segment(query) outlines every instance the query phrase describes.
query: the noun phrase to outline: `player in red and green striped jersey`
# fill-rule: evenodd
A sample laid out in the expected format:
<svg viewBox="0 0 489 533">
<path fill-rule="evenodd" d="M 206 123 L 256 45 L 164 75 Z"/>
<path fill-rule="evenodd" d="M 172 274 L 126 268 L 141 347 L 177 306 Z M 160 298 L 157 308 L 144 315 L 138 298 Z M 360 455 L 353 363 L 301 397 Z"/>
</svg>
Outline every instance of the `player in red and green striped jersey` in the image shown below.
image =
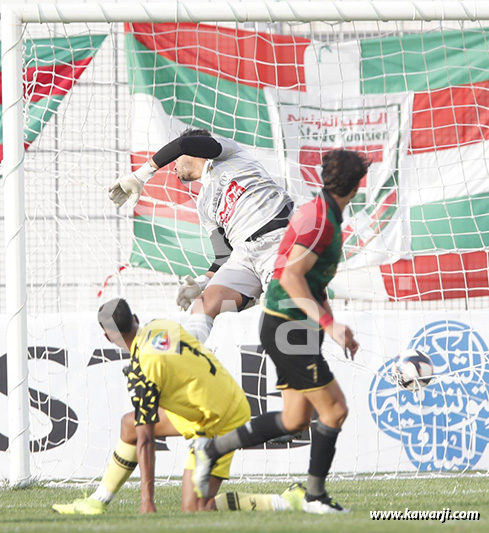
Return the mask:
<svg viewBox="0 0 489 533">
<path fill-rule="evenodd" d="M 254 446 L 275 438 L 309 428 L 314 411 L 319 415 L 313 431 L 306 493 L 301 508 L 306 512 L 320 514 L 347 511 L 329 497 L 325 490 L 325 480 L 334 457 L 337 438 L 348 412 L 344 396 L 320 351 L 325 331 L 353 358 L 359 346 L 349 327 L 334 321 L 331 309 L 326 297 L 325 288 L 334 276 L 341 257 L 342 243 L 341 229 L 342 211 L 356 194 L 360 182 L 367 172 L 369 164 L 357 151 L 336 150 L 324 155 L 322 164 L 323 189 L 314 200 L 303 205 L 291 219 L 280 244 L 273 277 L 266 294 L 261 332 L 262 344 L 277 368 L 277 387 L 283 391 L 284 412 L 271 412 L 260 416 L 224 436 L 209 440 L 200 439 L 194 445 L 196 464 L 193 480 L 198 494 L 207 492 L 210 469 L 218 458 L 232 450 Z"/>
</svg>

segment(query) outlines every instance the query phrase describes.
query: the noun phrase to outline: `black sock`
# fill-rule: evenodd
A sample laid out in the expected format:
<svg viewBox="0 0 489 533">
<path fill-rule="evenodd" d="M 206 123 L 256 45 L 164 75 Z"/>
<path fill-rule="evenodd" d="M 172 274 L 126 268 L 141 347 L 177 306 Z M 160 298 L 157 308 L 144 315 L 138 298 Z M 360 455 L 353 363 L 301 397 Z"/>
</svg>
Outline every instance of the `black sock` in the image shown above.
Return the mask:
<svg viewBox="0 0 489 533">
<path fill-rule="evenodd" d="M 326 477 L 329 472 L 335 453 L 335 445 L 340 429 L 327 426 L 318 420 L 313 431 L 312 437 L 310 457 L 309 474 L 307 482 L 307 493 L 311 496 L 320 496 L 324 494 L 325 490 L 324 486 Z"/>
<path fill-rule="evenodd" d="M 220 436 L 210 441 L 206 449 L 208 455 L 214 461 L 230 452 L 240 448 L 247 448 L 264 443 L 268 440 L 289 434 L 283 425 L 281 417 L 281 412 L 270 412 L 256 417 L 228 434 Z"/>
</svg>

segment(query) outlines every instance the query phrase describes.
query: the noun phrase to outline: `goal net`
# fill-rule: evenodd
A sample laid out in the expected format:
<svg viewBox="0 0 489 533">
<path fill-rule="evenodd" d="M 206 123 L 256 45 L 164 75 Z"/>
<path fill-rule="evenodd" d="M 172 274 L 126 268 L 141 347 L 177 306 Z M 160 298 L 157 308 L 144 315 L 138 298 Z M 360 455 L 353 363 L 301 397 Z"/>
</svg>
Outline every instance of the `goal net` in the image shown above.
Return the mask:
<svg viewBox="0 0 489 533">
<path fill-rule="evenodd" d="M 350 414 L 339 439 L 333 475 L 464 472 L 489 469 L 487 307 L 488 303 L 489 187 L 486 151 L 489 137 L 488 24 L 469 13 L 407 22 L 411 10 L 364 16 L 336 11 L 337 19 L 308 16 L 307 3 L 279 2 L 290 7 L 290 18 L 258 15 L 245 24 L 236 3 L 203 3 L 210 11 L 197 18 L 184 8 L 173 22 L 163 22 L 162 10 L 124 6 L 126 17 L 87 7 L 87 19 L 52 5 L 38 22 L 25 11 L 20 33 L 23 97 L 20 127 L 25 154 L 12 154 L 9 87 L 15 80 L 3 69 L 12 52 L 2 25 L 3 147 L 4 211 L 0 215 L 6 246 L 0 250 L 0 409 L 10 417 L 0 417 L 0 479 L 92 480 L 102 474 L 119 436 L 120 417 L 131 409 L 123 373 L 128 357 L 105 340 L 96 319 L 97 307 L 107 299 L 123 295 L 142 321 L 165 317 L 186 321 L 174 301 L 179 278 L 204 273 L 214 258 L 209 239 L 199 222 L 195 206 L 200 185 L 182 186 L 169 166 L 160 170 L 145 188 L 136 209 L 117 208 L 108 200 L 107 187 L 119 176 L 135 168 L 189 126 L 204 128 L 219 136 L 234 139 L 253 154 L 300 205 L 318 193 L 321 157 L 330 150 L 344 148 L 363 152 L 373 164 L 343 219 L 344 252 L 340 270 L 327 291 L 336 317 L 353 328 L 361 348 L 355 362 L 347 361 L 335 343 L 325 340 L 324 353 L 348 400 Z M 217 318 L 208 344 L 245 390 L 254 414 L 282 408 L 274 368 L 263 352 L 258 335 L 259 308 L 239 313 L 224 313 Z M 308 431 L 288 443 L 272 443 L 236 454 L 232 475 L 299 475 L 306 472 L 309 454 Z M 395 356 L 408 348 L 417 348 L 431 357 L 435 376 L 427 387 L 415 393 L 399 388 L 392 377 Z M 180 437 L 158 441 L 157 475 L 163 478 L 181 475 L 189 445 Z M 26 353 L 16 353 L 8 342 L 23 315 L 26 321 Z M 29 412 L 20 424 L 8 403 L 25 386 Z M 11 184 L 20 177 L 25 180 L 25 215 Z M 18 442 L 28 443 L 27 465 L 16 468 Z M 23 282 L 27 298 L 18 305 L 10 297 Z M 28 371 L 27 383 L 12 367 Z M 12 213 L 20 213 L 20 223 L 11 223 Z M 27 273 L 20 281 L 11 272 Z M 25 233 L 25 255 L 19 237 Z M 324 2 L 325 9 L 342 2 Z"/>
</svg>

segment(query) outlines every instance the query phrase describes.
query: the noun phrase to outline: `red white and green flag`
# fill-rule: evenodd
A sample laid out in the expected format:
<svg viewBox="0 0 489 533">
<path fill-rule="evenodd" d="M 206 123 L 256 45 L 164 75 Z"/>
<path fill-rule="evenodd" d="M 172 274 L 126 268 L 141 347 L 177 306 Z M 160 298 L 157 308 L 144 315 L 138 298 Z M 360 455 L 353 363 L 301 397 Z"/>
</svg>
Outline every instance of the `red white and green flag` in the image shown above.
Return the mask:
<svg viewBox="0 0 489 533">
<path fill-rule="evenodd" d="M 489 109 L 489 70 L 485 61 L 489 48 L 486 31 L 481 29 L 400 35 L 381 39 L 368 39 L 353 43 L 340 43 L 322 50 L 320 67 L 312 72 L 323 80 L 322 93 L 335 101 L 351 98 L 368 99 L 378 97 L 387 99 L 396 94 L 408 94 L 412 100 L 410 107 L 411 122 L 407 151 L 400 159 L 398 183 L 398 207 L 403 223 L 401 229 L 405 243 L 398 249 L 387 244 L 386 251 L 392 254 L 392 261 L 381 260 L 379 270 L 368 266 L 358 278 L 362 287 L 370 286 L 373 293 L 383 298 L 386 292 L 390 299 L 438 299 L 476 297 L 489 294 L 488 271 L 489 225 L 489 184 L 486 161 Z"/>
<path fill-rule="evenodd" d="M 126 25 L 126 54 L 130 86 L 133 96 L 132 161 L 135 167 L 189 125 L 208 128 L 217 134 L 233 138 L 253 152 L 300 203 L 316 193 L 321 156 L 328 150 L 343 147 L 364 151 L 372 162 L 371 170 L 345 219 L 345 261 L 332 287 L 337 296 L 388 299 L 433 299 L 489 295 L 487 250 L 489 243 L 489 185 L 484 155 L 488 130 L 489 69 L 484 61 L 489 48 L 484 30 L 437 32 L 370 39 L 327 45 L 298 37 L 267 34 L 200 24 Z M 168 170 L 161 170 L 146 188 L 146 194 L 135 209 L 133 264 L 181 275 L 204 271 L 212 260 L 212 249 L 199 224 L 194 201 L 198 189 L 189 192 Z"/>
<path fill-rule="evenodd" d="M 72 88 L 93 58 L 104 41 L 106 35 L 94 35 L 63 38 L 37 39 L 28 39 L 24 41 L 24 108 L 26 116 L 24 130 L 25 148 L 33 142 L 55 112 L 64 97 Z M 2 124 L 3 116 L 0 112 L 0 160 L 3 159 L 3 132 Z M 1 72 L 0 75 L 0 105 L 2 104 L 1 95 Z"/>
<path fill-rule="evenodd" d="M 206 128 L 219 135 L 232 138 L 252 151 L 268 168 L 273 175 L 280 175 L 273 130 L 265 88 L 271 87 L 305 91 L 303 59 L 308 40 L 289 36 L 271 35 L 207 25 L 185 24 L 134 24 L 126 26 L 126 58 L 132 101 L 132 162 L 135 168 L 149 156 L 189 126 Z M 199 185 L 192 191 L 180 184 L 169 169 L 161 169 L 149 184 L 134 213 L 134 245 L 131 264 L 181 275 L 205 272 L 213 259 L 213 251 L 207 236 L 201 227 L 195 209 L 195 198 Z"/>
</svg>

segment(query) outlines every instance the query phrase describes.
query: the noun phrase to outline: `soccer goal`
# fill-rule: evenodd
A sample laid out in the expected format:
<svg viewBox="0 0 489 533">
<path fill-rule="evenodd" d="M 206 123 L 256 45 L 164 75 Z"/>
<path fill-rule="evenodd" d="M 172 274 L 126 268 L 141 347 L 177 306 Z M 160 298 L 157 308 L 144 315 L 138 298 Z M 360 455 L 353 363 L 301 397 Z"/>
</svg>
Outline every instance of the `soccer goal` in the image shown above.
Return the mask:
<svg viewBox="0 0 489 533">
<path fill-rule="evenodd" d="M 2 5 L 1 40 L 3 212 L 0 217 L 5 243 L 0 264 L 0 410 L 9 415 L 0 417 L 0 479 L 19 486 L 35 480 L 91 481 L 102 473 L 118 437 L 120 417 L 131 408 L 122 371 L 129 358 L 104 340 L 95 315 L 104 299 L 124 296 L 142 321 L 164 317 L 186 320 L 174 303 L 179 277 L 204 273 L 214 258 L 211 245 L 194 208 L 200 185 L 181 186 L 170 168 L 161 169 L 146 187 L 136 209 L 116 208 L 107 197 L 107 188 L 116 177 L 133 169 L 189 126 L 209 129 L 213 134 L 234 139 L 253 153 L 299 205 L 318 193 L 321 158 L 327 151 L 342 148 L 363 152 L 373 164 L 343 220 L 344 257 L 328 295 L 336 317 L 353 328 L 362 348 L 354 362 L 346 361 L 338 346 L 325 340 L 324 353 L 346 395 L 350 411 L 339 441 L 332 475 L 452 473 L 489 469 L 489 392 L 487 307 L 489 303 L 489 188 L 487 156 L 489 133 L 489 3 L 481 1 L 348 1 L 284 2 L 161 2 L 155 3 Z M 259 307 L 240 313 L 224 313 L 217 318 L 208 344 L 245 389 L 254 415 L 282 407 L 273 366 L 265 357 L 258 336 Z M 309 434 L 305 432 L 289 443 L 275 443 L 236 454 L 233 476 L 301 475 L 307 470 Z M 415 392 L 398 387 L 393 377 L 396 355 L 412 347 L 430 357 L 435 375 L 427 387 Z M 164 478 L 181 475 L 188 446 L 183 439 L 171 438 L 157 442 L 157 475 Z"/>
</svg>

